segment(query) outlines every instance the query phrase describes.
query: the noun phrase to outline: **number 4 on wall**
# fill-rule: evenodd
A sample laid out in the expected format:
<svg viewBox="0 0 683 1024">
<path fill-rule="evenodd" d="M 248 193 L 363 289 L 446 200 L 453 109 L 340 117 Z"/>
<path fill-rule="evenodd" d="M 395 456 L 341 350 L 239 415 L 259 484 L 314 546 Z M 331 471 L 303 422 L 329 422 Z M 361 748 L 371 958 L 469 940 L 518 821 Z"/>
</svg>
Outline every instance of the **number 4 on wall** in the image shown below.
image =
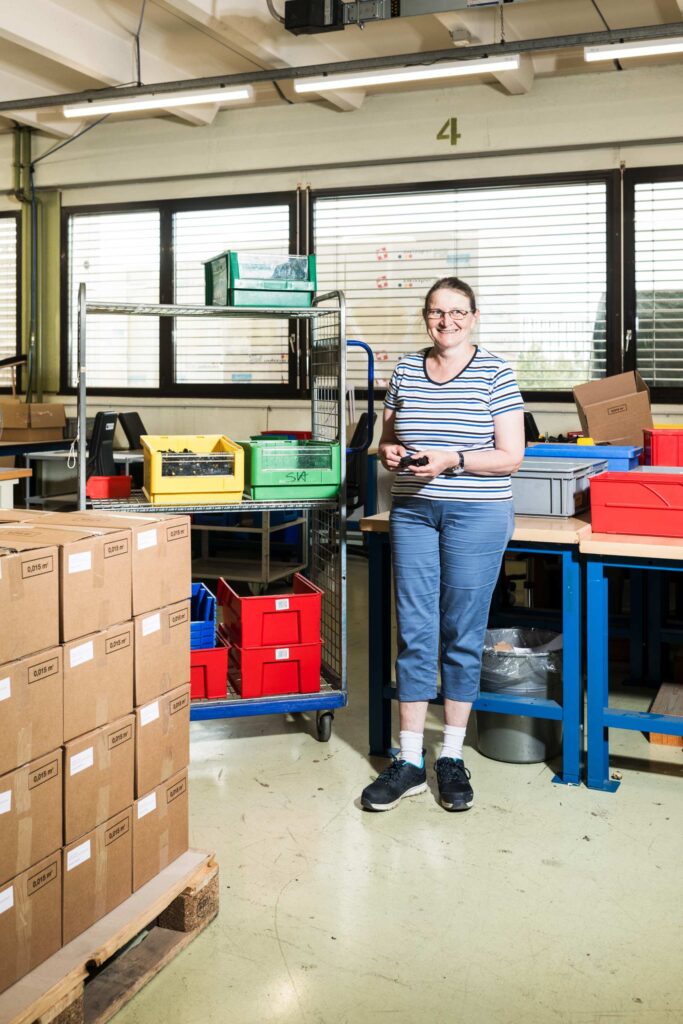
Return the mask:
<svg viewBox="0 0 683 1024">
<path fill-rule="evenodd" d="M 450 145 L 456 145 L 461 135 L 458 131 L 458 118 L 452 117 L 445 122 L 436 136 L 437 140 L 450 140 Z"/>
</svg>

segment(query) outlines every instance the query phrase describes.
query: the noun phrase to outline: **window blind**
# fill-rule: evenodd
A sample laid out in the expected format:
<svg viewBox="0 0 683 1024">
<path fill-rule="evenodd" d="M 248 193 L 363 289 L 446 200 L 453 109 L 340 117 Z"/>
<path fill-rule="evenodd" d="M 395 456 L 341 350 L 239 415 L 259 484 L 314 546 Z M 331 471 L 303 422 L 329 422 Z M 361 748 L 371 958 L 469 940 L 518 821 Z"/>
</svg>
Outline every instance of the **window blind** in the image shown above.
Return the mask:
<svg viewBox="0 0 683 1024">
<path fill-rule="evenodd" d="M 13 214 L 6 217 L 0 217 L 0 358 L 7 358 L 17 353 L 17 217 Z M 0 370 L 0 387 L 10 387 L 12 383 L 12 370 Z"/>
<path fill-rule="evenodd" d="M 160 216 L 158 210 L 73 214 L 69 220 L 69 244 L 68 283 L 70 307 L 69 312 L 69 369 L 71 386 L 76 384 L 78 293 L 80 283 L 85 282 L 89 301 L 159 303 L 160 259 Z M 156 388 L 159 384 L 159 318 L 98 315 L 87 318 L 87 379 L 89 388 Z"/>
<path fill-rule="evenodd" d="M 634 191 L 634 211 L 637 367 L 647 382 L 654 386 L 681 386 L 683 382 L 683 180 L 636 184 Z"/>
<path fill-rule="evenodd" d="M 288 356 L 288 326 L 286 321 L 242 320 L 177 318 L 174 327 L 175 378 L 177 384 L 264 384 L 276 385 L 289 383 Z M 285 205 L 257 206 L 180 211 L 174 214 L 175 301 L 180 304 L 204 304 L 204 261 L 226 250 L 250 250 L 283 255 L 289 253 L 289 207 Z"/>
<path fill-rule="evenodd" d="M 421 314 L 425 294 L 437 278 L 458 275 L 474 288 L 481 313 L 478 342 L 509 360 L 522 387 L 528 390 L 566 390 L 580 381 L 601 377 L 605 374 L 606 246 L 606 186 L 602 181 L 372 194 L 314 199 L 314 231 L 319 291 L 337 287 L 347 293 L 347 336 L 363 339 L 374 348 L 376 386 L 383 389 L 399 356 L 428 345 Z M 349 366 L 349 382 L 362 388 L 365 370 Z"/>
</svg>

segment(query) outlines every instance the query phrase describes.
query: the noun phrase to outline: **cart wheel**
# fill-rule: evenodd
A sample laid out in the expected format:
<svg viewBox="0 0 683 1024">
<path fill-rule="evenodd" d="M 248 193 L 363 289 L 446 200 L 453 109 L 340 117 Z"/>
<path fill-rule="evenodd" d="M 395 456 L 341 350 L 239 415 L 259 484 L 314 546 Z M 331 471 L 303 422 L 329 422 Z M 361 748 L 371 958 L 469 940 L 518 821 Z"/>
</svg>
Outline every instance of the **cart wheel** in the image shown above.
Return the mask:
<svg viewBox="0 0 683 1024">
<path fill-rule="evenodd" d="M 333 712 L 329 711 L 318 712 L 316 719 L 317 737 L 320 742 L 328 742 L 331 736 L 334 716 Z"/>
</svg>

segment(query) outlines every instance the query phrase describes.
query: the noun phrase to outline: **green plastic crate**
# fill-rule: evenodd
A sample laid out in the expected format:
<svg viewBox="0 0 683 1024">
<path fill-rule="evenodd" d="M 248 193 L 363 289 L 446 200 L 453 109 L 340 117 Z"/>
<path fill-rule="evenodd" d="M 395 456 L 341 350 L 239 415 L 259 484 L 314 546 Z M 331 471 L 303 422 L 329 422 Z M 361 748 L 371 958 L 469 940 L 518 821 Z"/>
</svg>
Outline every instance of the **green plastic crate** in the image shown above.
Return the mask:
<svg viewBox="0 0 683 1024">
<path fill-rule="evenodd" d="M 314 255 L 303 256 L 254 253 L 244 253 L 228 250 L 204 262 L 205 276 L 205 301 L 207 305 L 255 306 L 259 307 L 270 306 L 300 308 L 310 306 L 316 286 L 316 260 Z M 262 291 L 269 294 L 261 295 Z"/>
<path fill-rule="evenodd" d="M 245 485 L 254 500 L 278 500 L 319 499 L 335 497 L 339 490 L 341 479 L 341 453 L 339 443 L 310 440 L 286 440 L 274 438 L 254 438 L 242 444 L 245 451 Z"/>
</svg>

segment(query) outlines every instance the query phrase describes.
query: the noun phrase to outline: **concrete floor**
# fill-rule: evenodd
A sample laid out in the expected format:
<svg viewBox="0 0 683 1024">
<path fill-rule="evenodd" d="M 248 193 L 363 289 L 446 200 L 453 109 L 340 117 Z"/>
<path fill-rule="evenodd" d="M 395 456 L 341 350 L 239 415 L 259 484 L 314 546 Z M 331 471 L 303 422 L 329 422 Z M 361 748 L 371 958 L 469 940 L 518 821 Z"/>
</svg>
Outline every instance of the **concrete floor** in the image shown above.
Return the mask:
<svg viewBox="0 0 683 1024">
<path fill-rule="evenodd" d="M 683 927 L 681 920 L 683 857 L 683 757 L 680 748 L 652 748 L 639 733 L 613 732 L 614 766 L 623 772 L 622 786 L 614 795 L 552 785 L 552 769 L 544 764 L 517 766 L 485 759 L 470 745 L 465 751 L 475 791 L 475 808 L 464 814 L 448 814 L 436 804 L 433 772 L 429 772 L 430 791 L 379 815 L 360 811 L 358 796 L 380 765 L 367 758 L 366 564 L 356 556 L 349 560 L 350 707 L 337 713 L 332 739 L 326 746 L 313 739 L 312 720 L 267 717 L 192 725 L 191 843 L 216 852 L 221 872 L 220 917 L 118 1015 L 117 1024 L 416 1024 L 680 1024 L 683 1020 Z M 430 765 L 441 737 L 437 717 L 432 718 L 427 736 Z"/>
</svg>

